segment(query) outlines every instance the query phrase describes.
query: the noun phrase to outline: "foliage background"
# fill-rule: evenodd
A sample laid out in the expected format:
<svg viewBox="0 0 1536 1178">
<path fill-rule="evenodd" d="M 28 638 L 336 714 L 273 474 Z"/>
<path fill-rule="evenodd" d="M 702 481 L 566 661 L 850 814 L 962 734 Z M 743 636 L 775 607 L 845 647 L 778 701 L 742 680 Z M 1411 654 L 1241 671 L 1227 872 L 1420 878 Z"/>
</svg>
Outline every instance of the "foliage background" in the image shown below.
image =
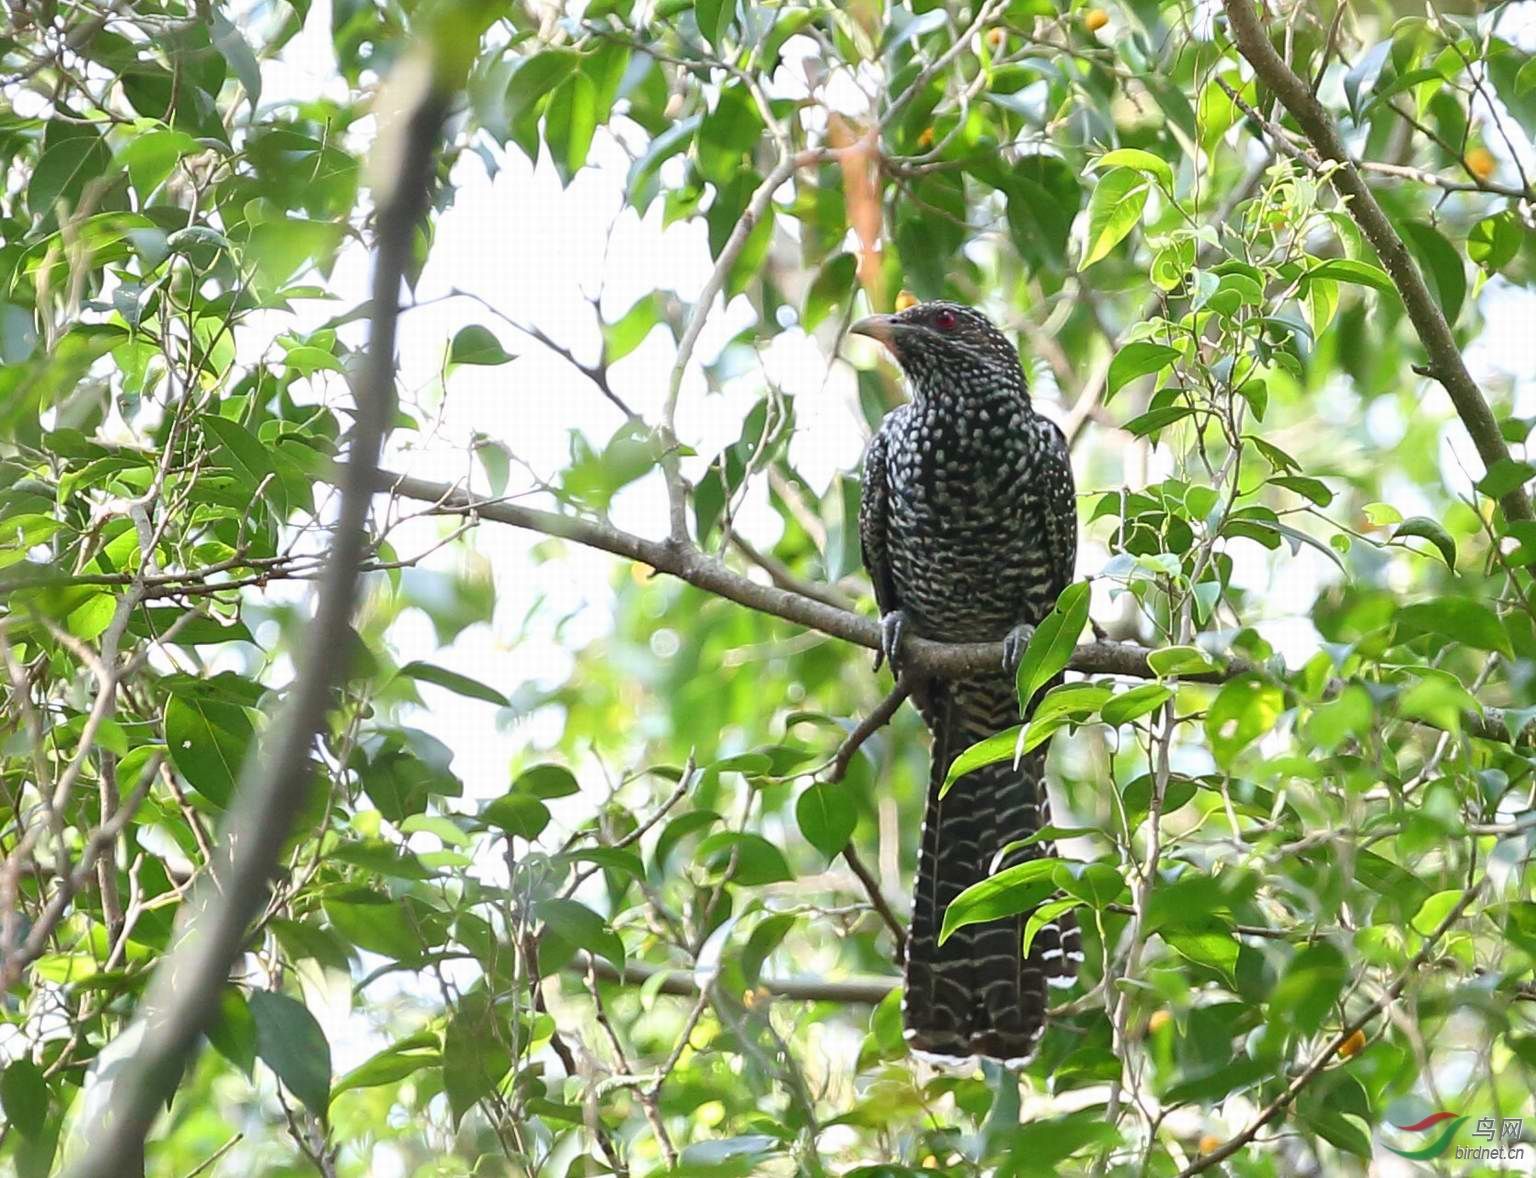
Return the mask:
<svg viewBox="0 0 1536 1178">
<path fill-rule="evenodd" d="M 0 778 L 5 1165 L 47 1174 L 100 1097 L 94 1086 L 215 844 L 241 761 L 266 730 L 304 642 L 345 650 L 349 667 L 314 755 L 314 785 L 208 1038 L 149 1143 L 148 1172 L 385 1174 L 1077 1172 L 1388 1172 L 1428 1111 L 1525 1118 L 1536 1051 L 1528 1010 L 1536 925 L 1529 881 L 1534 535 L 1518 507 L 1532 403 L 1536 83 L 1529 2 L 1405 15 L 1386 6 L 1268 8 L 1274 45 L 1330 111 L 1465 355 L 1498 427 L 1474 449 L 1386 269 L 1290 116 L 1232 46 L 1227 15 L 1208 5 L 610 3 L 491 7 L 448 133 L 402 309 L 401 404 L 387 462 L 416 480 L 379 496 L 355 633 L 306 636 L 307 590 L 324 554 L 371 308 L 365 288 L 386 81 L 431 24 L 425 6 L 336 3 L 14 5 L 1 42 L 0 577 L 7 686 Z M 909 708 L 853 751 L 844 742 L 891 686 L 867 664 L 871 606 L 852 528 L 862 439 L 903 393 L 890 366 L 843 333 L 853 316 L 907 291 L 977 303 L 1018 336 L 1039 404 L 1072 432 L 1097 641 L 1079 647 L 1068 684 L 1040 704 L 1065 859 L 1040 886 L 998 883 L 991 900 L 1020 905 L 1046 887 L 1082 908 L 1090 961 L 1024 1075 L 933 1072 L 905 1056 L 892 987 L 926 769 L 926 740 Z M 457 484 L 508 509 L 433 511 Z"/>
</svg>

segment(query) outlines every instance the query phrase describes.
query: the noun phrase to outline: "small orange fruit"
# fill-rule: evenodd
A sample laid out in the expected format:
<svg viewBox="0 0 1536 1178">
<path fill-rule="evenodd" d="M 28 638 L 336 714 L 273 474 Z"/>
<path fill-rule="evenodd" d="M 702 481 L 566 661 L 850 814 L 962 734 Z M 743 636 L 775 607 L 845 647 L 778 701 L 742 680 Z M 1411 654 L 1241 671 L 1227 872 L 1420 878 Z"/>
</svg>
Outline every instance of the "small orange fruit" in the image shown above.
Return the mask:
<svg viewBox="0 0 1536 1178">
<path fill-rule="evenodd" d="M 1340 1046 L 1337 1054 L 1344 1059 L 1349 1059 L 1360 1053 L 1366 1045 L 1366 1038 L 1363 1030 L 1357 1028 Z"/>
<path fill-rule="evenodd" d="M 1152 1013 L 1147 1024 L 1147 1034 L 1154 1034 L 1172 1022 L 1172 1014 L 1166 1009 L 1160 1009 Z"/>
<path fill-rule="evenodd" d="M 928 127 L 921 132 L 918 138 L 918 146 L 923 149 L 928 149 L 932 147 L 935 140 L 935 134 L 932 127 Z"/>
<path fill-rule="evenodd" d="M 1103 8 L 1091 8 L 1084 17 L 1084 24 L 1089 33 L 1096 32 L 1106 26 L 1109 22 L 1109 15 Z"/>
<path fill-rule="evenodd" d="M 902 290 L 898 295 L 895 301 L 895 308 L 897 312 L 903 311 L 917 304 L 919 301 L 915 295 L 906 290 Z"/>
<path fill-rule="evenodd" d="M 1217 1135 L 1211 1134 L 1207 1134 L 1202 1136 L 1198 1144 L 1198 1152 L 1202 1154 L 1212 1153 L 1221 1147 L 1223 1143 L 1223 1139 Z"/>
<path fill-rule="evenodd" d="M 1000 49 L 1006 44 L 1006 32 L 1000 28 L 994 28 L 987 33 L 986 37 L 988 46 L 995 51 Z"/>
<path fill-rule="evenodd" d="M 1471 149 L 1466 153 L 1465 162 L 1468 169 L 1476 178 L 1485 182 L 1491 178 L 1497 169 L 1497 160 L 1487 148 L 1479 146 Z"/>
</svg>

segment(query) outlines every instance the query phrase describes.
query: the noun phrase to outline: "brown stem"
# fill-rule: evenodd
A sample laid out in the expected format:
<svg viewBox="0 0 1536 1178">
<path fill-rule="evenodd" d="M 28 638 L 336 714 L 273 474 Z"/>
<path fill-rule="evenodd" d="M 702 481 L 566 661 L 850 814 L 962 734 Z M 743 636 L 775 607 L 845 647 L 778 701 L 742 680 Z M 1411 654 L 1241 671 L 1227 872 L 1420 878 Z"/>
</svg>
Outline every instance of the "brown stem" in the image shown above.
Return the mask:
<svg viewBox="0 0 1536 1178">
<path fill-rule="evenodd" d="M 1251 0 L 1223 0 L 1235 44 L 1261 81 L 1278 97 L 1322 159 L 1337 165 L 1326 175 L 1377 254 L 1399 293 L 1416 332 L 1428 356 L 1433 377 L 1445 388 L 1487 468 L 1510 456 L 1493 412 L 1466 366 L 1450 326 L 1405 247 L 1343 143 L 1333 119 L 1304 82 L 1276 52 Z M 1509 520 L 1532 520 L 1532 507 L 1524 487 L 1519 485 L 1500 499 Z"/>
</svg>

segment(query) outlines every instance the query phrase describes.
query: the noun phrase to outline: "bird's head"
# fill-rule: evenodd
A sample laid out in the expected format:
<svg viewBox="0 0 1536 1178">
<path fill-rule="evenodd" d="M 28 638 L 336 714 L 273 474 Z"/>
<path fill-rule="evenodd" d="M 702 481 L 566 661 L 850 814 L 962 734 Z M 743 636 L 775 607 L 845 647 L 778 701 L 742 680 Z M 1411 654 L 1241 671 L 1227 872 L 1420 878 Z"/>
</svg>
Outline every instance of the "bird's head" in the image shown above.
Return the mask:
<svg viewBox="0 0 1536 1178">
<path fill-rule="evenodd" d="M 870 316 L 852 325 L 851 331 L 877 340 L 889 350 L 910 381 L 916 396 L 1027 394 L 1017 350 L 986 316 L 970 307 L 947 301 L 934 301 L 915 304 L 895 314 Z"/>
</svg>

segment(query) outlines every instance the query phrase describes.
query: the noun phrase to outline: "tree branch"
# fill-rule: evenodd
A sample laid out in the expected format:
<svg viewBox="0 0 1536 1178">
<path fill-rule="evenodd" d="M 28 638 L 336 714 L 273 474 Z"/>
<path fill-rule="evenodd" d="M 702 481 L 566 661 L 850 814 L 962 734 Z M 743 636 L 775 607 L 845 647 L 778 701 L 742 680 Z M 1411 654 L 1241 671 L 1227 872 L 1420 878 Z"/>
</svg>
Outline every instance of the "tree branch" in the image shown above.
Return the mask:
<svg viewBox="0 0 1536 1178">
<path fill-rule="evenodd" d="M 374 483 L 377 491 L 433 504 L 437 514 L 466 514 L 554 536 L 640 562 L 733 602 L 874 650 L 880 650 L 880 627 L 876 620 L 796 592 L 750 580 L 689 544 L 650 540 L 599 522 L 501 501 L 483 500 L 461 488 L 380 470 Z M 1002 665 L 1003 643 L 946 644 L 908 635 L 904 640 L 904 662 L 911 670 L 953 679 L 995 670 Z M 1105 641 L 1079 644 L 1068 666 L 1082 672 L 1154 678 L 1147 662 L 1148 649 L 1131 643 Z M 1222 680 L 1237 672 L 1236 664 L 1231 670 L 1181 678 Z"/>
<path fill-rule="evenodd" d="M 345 632 L 356 599 L 357 571 L 366 546 L 365 525 L 376 481 L 378 455 L 394 414 L 394 356 L 399 292 L 418 220 L 425 214 L 439 129 L 450 102 L 432 62 L 424 56 L 406 60 L 393 74 L 400 104 L 395 120 L 382 131 L 376 153 L 390 168 L 378 190 L 377 255 L 373 284 L 374 315 L 368 353 L 357 383 L 355 420 L 332 544 L 309 635 L 298 648 L 298 672 L 286 704 L 257 756 L 247 760 L 215 861 L 188 901 L 173 949 L 160 963 L 134 1021 L 102 1055 L 131 1052 L 96 1077 L 108 1089 L 105 1101 L 81 1131 L 86 1151 L 69 1172 L 75 1178 L 106 1178 L 123 1173 L 124 1158 L 142 1156 L 142 1143 L 155 1118 L 180 1081 L 183 1067 L 216 1011 L 231 968 L 242 951 L 249 924 L 261 908 L 281 846 L 312 785 L 311 747 L 328 709 L 332 687 L 344 669 L 348 646 L 334 637 Z"/>
<path fill-rule="evenodd" d="M 1276 95 L 1322 158 L 1337 165 L 1327 177 L 1380 258 L 1399 293 L 1416 332 L 1428 356 L 1433 377 L 1446 389 L 1486 468 L 1510 456 L 1491 409 L 1468 370 L 1449 325 L 1405 247 L 1346 148 L 1330 115 L 1303 81 L 1277 54 L 1251 0 L 1223 0 L 1235 43 L 1260 80 Z M 1532 520 L 1532 505 L 1523 486 L 1517 486 L 1499 500 L 1509 520 Z"/>
</svg>

